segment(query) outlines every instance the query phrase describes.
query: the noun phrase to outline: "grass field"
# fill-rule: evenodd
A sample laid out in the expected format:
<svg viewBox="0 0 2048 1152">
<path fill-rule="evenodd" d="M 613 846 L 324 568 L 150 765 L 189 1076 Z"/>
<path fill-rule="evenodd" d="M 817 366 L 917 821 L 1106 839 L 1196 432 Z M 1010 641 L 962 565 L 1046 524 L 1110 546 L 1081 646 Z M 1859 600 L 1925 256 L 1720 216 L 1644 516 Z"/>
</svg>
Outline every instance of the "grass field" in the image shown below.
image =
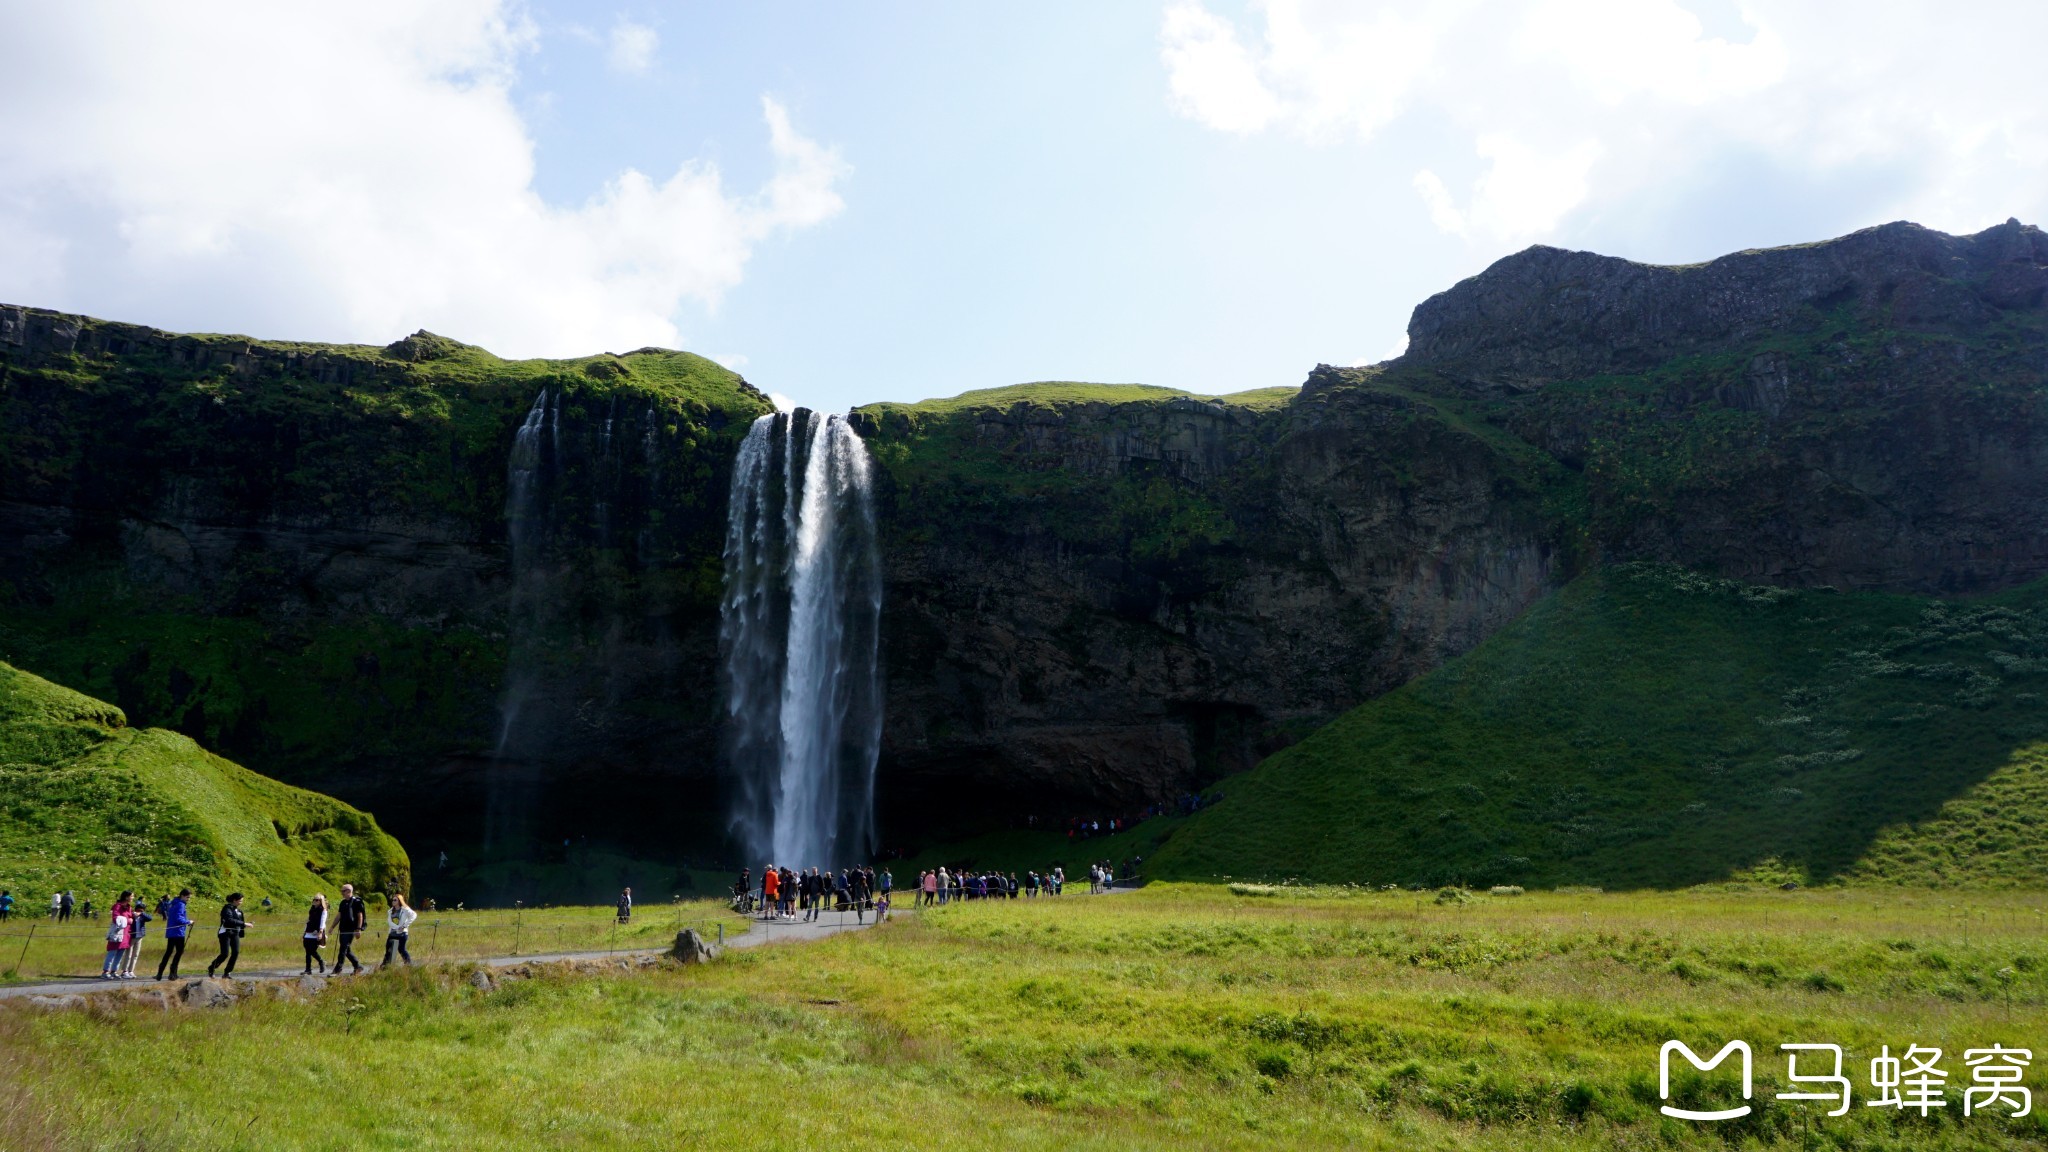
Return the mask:
<svg viewBox="0 0 2048 1152">
<path fill-rule="evenodd" d="M 1877 1046 L 1940 1045 L 1953 1083 L 1968 1080 L 1960 1052 L 1998 1042 L 2041 1050 L 2048 960 L 2040 893 L 1811 892 L 1547 893 L 1438 903 L 1431 894 L 1164 885 L 1125 895 L 957 905 L 815 944 L 734 952 L 714 965 L 634 974 L 547 976 L 479 991 L 458 968 L 412 969 L 363 979 L 308 1002 L 264 999 L 201 1014 L 123 1007 L 68 1012 L 0 1011 L 0 1140 L 21 1148 L 733 1148 L 737 1149 L 1686 1148 L 1996 1149 L 2048 1145 L 2043 1118 L 1961 1117 L 1959 1093 L 1929 1120 L 1860 1104 Z M 1657 1050 L 1669 1038 L 1705 1050 L 1736 1037 L 1757 1050 L 1756 1114 L 1717 1126 L 1658 1115 Z M 1818 1105 L 1783 1103 L 1782 1042 L 1839 1042 L 1860 1101 L 1848 1117 L 1827 1119 Z M 1677 1096 L 1692 1100 L 1713 1086 L 1680 1077 Z"/>
</svg>

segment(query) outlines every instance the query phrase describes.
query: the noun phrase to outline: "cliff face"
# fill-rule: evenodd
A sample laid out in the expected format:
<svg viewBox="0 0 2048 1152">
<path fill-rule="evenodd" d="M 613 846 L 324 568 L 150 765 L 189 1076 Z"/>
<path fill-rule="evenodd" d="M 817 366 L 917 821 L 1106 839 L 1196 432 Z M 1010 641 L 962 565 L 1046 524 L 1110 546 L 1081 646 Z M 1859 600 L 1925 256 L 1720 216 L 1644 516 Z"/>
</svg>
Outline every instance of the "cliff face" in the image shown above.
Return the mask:
<svg viewBox="0 0 2048 1152">
<path fill-rule="evenodd" d="M 1040 384 L 854 413 L 875 457 L 886 572 L 883 641 L 888 704 L 880 787 L 884 844 L 898 846 L 1023 815 L 1112 814 L 1240 770 L 1325 719 L 1466 651 L 1579 570 L 1612 560 L 1654 559 L 1765 582 L 1936 593 L 1996 589 L 2048 574 L 2048 246 L 2039 230 L 2010 223 L 1967 238 L 1895 224 L 1829 242 L 1670 269 L 1540 247 L 1511 257 L 1417 308 L 1405 358 L 1368 369 L 1318 368 L 1303 386 L 1200 399 L 1157 388 Z M 663 351 L 516 363 L 423 332 L 381 349 L 174 335 L 27 309 L 0 308 L 0 658 L 117 702 L 137 723 L 174 727 L 264 772 L 370 807 L 421 856 L 502 836 L 608 836 L 663 853 L 715 853 L 726 808 L 720 787 L 716 609 L 727 476 L 737 439 L 766 398 L 708 361 Z M 517 431 L 538 418 L 534 510 L 508 518 L 507 462 Z"/>
<path fill-rule="evenodd" d="M 1412 315 L 1405 363 L 1478 384 L 1524 389 L 1597 375 L 1649 371 L 1676 357 L 1726 350 L 1802 328 L 1812 311 L 1830 313 L 1861 325 L 1910 331 L 1975 332 L 1996 325 L 2012 311 L 2038 310 L 2048 298 L 2048 238 L 2039 229 L 2013 220 L 1973 236 L 1955 237 L 1905 222 L 1870 228 L 1835 240 L 1787 248 L 1740 252 L 1696 266 L 1659 266 L 1535 245 L 1419 304 Z"/>
<path fill-rule="evenodd" d="M 1658 559 L 1774 583 L 1927 592 L 1968 592 L 2006 587 L 2048 572 L 2048 416 L 2043 407 L 2048 357 L 2048 235 L 2011 221 L 1971 237 L 1951 237 L 1907 224 L 1886 225 L 1822 244 L 1739 254 L 1690 268 L 1656 268 L 1584 254 L 1532 248 L 1424 303 L 1411 323 L 1413 349 L 1401 366 L 1433 389 L 1483 401 L 1489 420 L 1579 471 L 1585 480 L 1591 538 L 1607 555 Z"/>
<path fill-rule="evenodd" d="M 890 484 L 890 702 L 883 772 L 913 809 L 957 802 L 990 813 L 1082 811 L 1151 799 L 1245 765 L 1310 726 L 1467 650 L 1580 567 L 1649 558 L 1771 583 L 1934 592 L 1994 590 L 2048 574 L 2048 237 L 2012 222 L 1968 238 L 1895 224 L 1826 243 L 1730 256 L 1699 267 L 1669 268 L 1538 247 L 1511 257 L 1417 307 L 1406 357 L 1371 369 L 1318 369 L 1296 397 L 1212 401 L 1052 385 L 863 410 Z"/>
<path fill-rule="evenodd" d="M 889 702 L 881 776 L 898 825 L 925 826 L 943 818 L 1112 812 L 1175 794 L 1246 766 L 1329 714 L 1401 682 L 1473 644 L 1535 600 L 1559 578 L 1555 541 L 1536 504 L 1548 464 L 1448 415 L 1429 399 L 1381 389 L 1336 387 L 1295 395 L 1202 400 L 1107 388 L 1077 396 L 1014 389 L 941 412 L 882 405 L 859 413 L 881 467 L 888 591 L 884 620 Z"/>
<path fill-rule="evenodd" d="M 20 308 L 0 309 L 0 648 L 35 671 L 114 700 L 140 725 L 170 726 L 268 773 L 370 807 L 423 855 L 487 840 L 596 834 L 630 843 L 654 833 L 654 822 L 619 815 L 669 808 L 668 830 L 705 824 L 673 815 L 678 779 L 708 791 L 717 774 L 715 698 L 717 558 L 732 443 L 767 400 L 725 369 L 691 355 L 652 349 L 566 361 L 510 362 L 424 332 L 384 348 L 295 345 L 218 336 L 185 336 Z M 508 532 L 507 458 L 516 432 L 543 393 L 549 398 L 525 562 L 514 567 Z"/>
</svg>

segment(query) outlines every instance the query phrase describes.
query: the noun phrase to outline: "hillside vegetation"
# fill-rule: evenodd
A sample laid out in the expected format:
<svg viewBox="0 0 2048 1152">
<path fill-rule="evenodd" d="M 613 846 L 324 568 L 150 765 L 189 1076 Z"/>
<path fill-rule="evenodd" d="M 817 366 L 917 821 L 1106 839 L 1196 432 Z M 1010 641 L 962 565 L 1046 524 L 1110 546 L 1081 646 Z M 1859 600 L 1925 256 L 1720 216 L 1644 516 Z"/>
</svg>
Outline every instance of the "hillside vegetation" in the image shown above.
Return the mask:
<svg viewBox="0 0 2048 1152">
<path fill-rule="evenodd" d="M 1584 576 L 1467 655 L 1386 696 L 1363 705 L 1216 789 L 1224 799 L 1188 822 L 1158 851 L 1149 870 L 1161 875 L 1289 878 L 1376 884 L 1524 883 L 1675 887 L 1742 876 L 1772 881 L 2048 887 L 2048 584 L 1967 601 L 1760 587 L 1647 564 L 1626 564 Z"/>
<path fill-rule="evenodd" d="M 106 902 L 115 889 L 134 887 L 170 891 L 187 884 L 206 896 L 241 889 L 254 901 L 265 895 L 287 899 L 352 881 L 377 891 L 406 888 L 410 867 L 405 851 L 369 815 L 325 796 L 281 784 L 207 752 L 185 736 L 159 729 L 133 729 L 118 708 L 0 663 L 0 886 L 12 889 L 30 912 L 52 891 L 70 889 Z"/>
</svg>

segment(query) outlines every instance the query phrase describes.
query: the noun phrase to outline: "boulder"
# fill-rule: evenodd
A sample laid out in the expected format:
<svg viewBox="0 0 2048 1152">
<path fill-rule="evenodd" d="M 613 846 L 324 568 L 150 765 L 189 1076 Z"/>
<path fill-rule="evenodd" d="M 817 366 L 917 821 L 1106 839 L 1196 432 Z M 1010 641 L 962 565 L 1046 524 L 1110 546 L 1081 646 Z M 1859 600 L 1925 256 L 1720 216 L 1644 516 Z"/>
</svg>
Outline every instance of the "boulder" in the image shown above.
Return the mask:
<svg viewBox="0 0 2048 1152">
<path fill-rule="evenodd" d="M 183 982 L 177 990 L 177 998 L 187 1008 L 220 1008 L 232 1006 L 237 998 L 232 982 L 224 979 L 208 978 L 198 978 Z"/>
<path fill-rule="evenodd" d="M 684 964 L 691 964 L 708 962 L 716 958 L 717 950 L 693 929 L 687 928 L 677 934 L 669 954 L 670 957 Z"/>
</svg>

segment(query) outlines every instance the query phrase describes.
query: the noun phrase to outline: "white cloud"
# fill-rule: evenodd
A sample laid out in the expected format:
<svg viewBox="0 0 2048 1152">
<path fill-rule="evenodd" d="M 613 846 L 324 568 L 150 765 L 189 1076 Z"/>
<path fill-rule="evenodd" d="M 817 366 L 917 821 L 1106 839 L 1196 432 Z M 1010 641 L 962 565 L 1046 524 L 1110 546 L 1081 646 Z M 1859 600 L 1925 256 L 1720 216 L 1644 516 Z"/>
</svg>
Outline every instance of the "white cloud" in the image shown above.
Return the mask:
<svg viewBox="0 0 2048 1152">
<path fill-rule="evenodd" d="M 1195 121 L 1229 133 L 1281 132 L 1312 142 L 1378 141 L 1397 120 L 1412 119 L 1403 141 L 1436 140 L 1412 181 L 1420 208 L 1437 228 L 1485 248 L 1552 235 L 1652 196 L 1710 184 L 1728 172 L 1761 167 L 1821 186 L 1850 182 L 1877 219 L 1905 217 L 1952 230 L 1978 228 L 2016 212 L 2048 210 L 2048 105 L 2033 55 L 1989 46 L 2040 43 L 2048 34 L 2048 5 L 2012 2 L 1940 7 L 1904 0 L 1872 0 L 1848 19 L 1828 6 L 1734 0 L 1717 5 L 1735 18 L 1710 34 L 1695 0 L 1521 0 L 1499 4 L 1406 0 L 1369 5 L 1326 0 L 1252 0 L 1250 19 L 1233 22 L 1196 0 L 1171 0 L 1161 21 L 1160 49 L 1171 107 Z"/>
<path fill-rule="evenodd" d="M 1406 352 L 1409 346 L 1409 336 L 1404 332 L 1385 354 L 1377 357 L 1367 357 L 1354 360 L 1348 365 L 1354 368 L 1365 367 L 1399 358 Z"/>
<path fill-rule="evenodd" d="M 659 46 L 659 36 L 655 28 L 620 17 L 609 32 L 607 62 L 613 71 L 625 74 L 639 74 L 649 70 Z"/>
<path fill-rule="evenodd" d="M 1529 8 L 1517 45 L 1529 64 L 1559 64 L 1570 81 L 1611 104 L 1645 95 L 1692 106 L 1760 91 L 1783 78 L 1789 65 L 1784 45 L 1769 27 L 1758 28 L 1746 44 L 1706 35 L 1696 14 L 1671 0 L 1541 0 Z"/>
<path fill-rule="evenodd" d="M 508 93 L 535 32 L 498 0 L 446 0 L 435 4 L 371 3 L 324 9 L 250 2 L 151 7 L 95 3 L 0 8 L 0 251 L 0 297 L 173 325 L 381 343 L 423 326 L 512 355 L 561 355 L 679 341 L 671 318 L 685 300 L 712 305 L 741 280 L 753 246 L 774 234 L 816 225 L 842 209 L 837 186 L 848 170 L 835 152 L 801 136 L 780 104 L 762 100 L 775 173 L 753 194 L 728 191 L 715 165 L 687 161 L 662 180 L 627 168 L 580 206 L 552 206 L 534 191 L 534 145 Z"/>
<path fill-rule="evenodd" d="M 1397 114 L 1416 76 L 1429 64 L 1436 34 L 1425 11 L 1412 20 L 1384 7 L 1365 20 L 1341 19 L 1330 0 L 1265 0 L 1266 27 L 1261 52 L 1254 54 L 1240 42 L 1234 26 L 1205 9 L 1198 0 L 1178 0 L 1167 7 L 1160 37 L 1173 103 L 1183 114 L 1220 130 L 1246 134 L 1277 124 L 1316 138 L 1350 130 L 1368 136 Z"/>
<path fill-rule="evenodd" d="M 745 367 L 749 362 L 749 357 L 743 354 L 727 354 L 710 357 L 716 362 L 727 368 L 736 372 Z"/>
<path fill-rule="evenodd" d="M 792 412 L 797 406 L 796 401 L 782 392 L 769 392 L 768 397 L 777 411 L 782 412 Z"/>
</svg>

